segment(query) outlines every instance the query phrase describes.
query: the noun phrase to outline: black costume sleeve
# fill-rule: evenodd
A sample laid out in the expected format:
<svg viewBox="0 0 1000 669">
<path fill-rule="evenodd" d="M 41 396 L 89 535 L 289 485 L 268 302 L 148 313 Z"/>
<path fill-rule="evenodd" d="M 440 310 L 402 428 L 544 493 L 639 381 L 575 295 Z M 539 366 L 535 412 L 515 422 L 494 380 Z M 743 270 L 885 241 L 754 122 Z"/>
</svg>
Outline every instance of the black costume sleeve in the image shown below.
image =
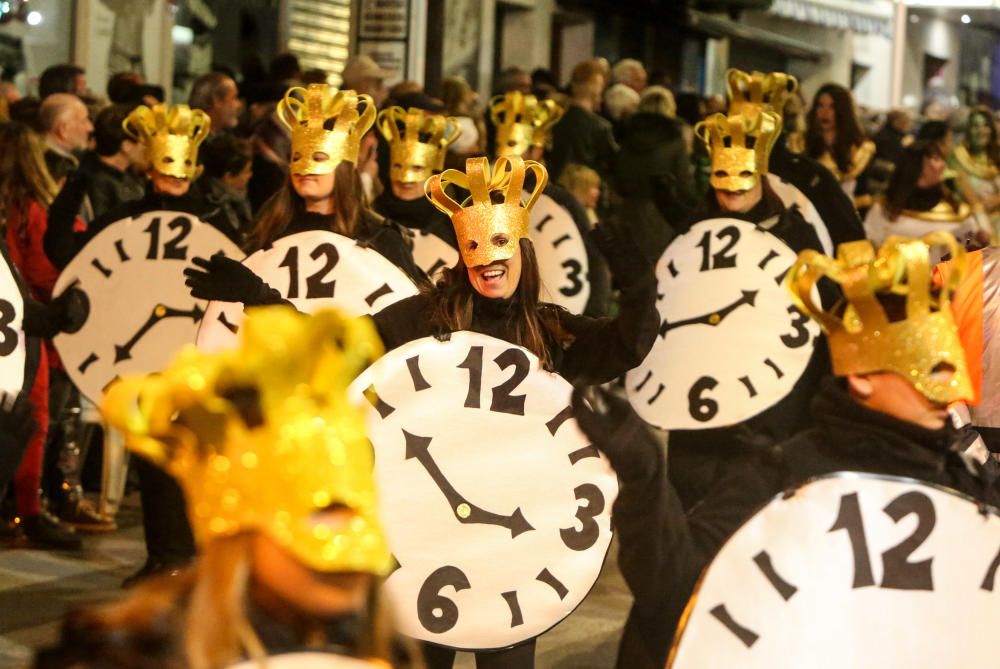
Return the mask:
<svg viewBox="0 0 1000 669">
<path fill-rule="evenodd" d="M 86 176 L 74 174 L 67 181 L 49 207 L 47 225 L 43 240 L 43 249 L 50 262 L 59 270 L 64 269 L 92 235 L 85 231 L 74 230 L 77 215 L 87 194 Z"/>
<path fill-rule="evenodd" d="M 431 301 L 429 296 L 424 293 L 406 298 L 388 306 L 371 316 L 384 347 L 387 352 L 413 340 L 428 336 L 432 333 L 428 317 L 431 306 Z"/>
<path fill-rule="evenodd" d="M 359 244 L 372 247 L 401 270 L 418 285 L 426 284 L 429 280 L 426 275 L 416 264 L 413 258 L 411 245 L 407 243 L 404 233 L 398 224 L 388 220 L 379 221 L 372 219 L 369 223 L 370 230 L 369 234 L 358 239 Z"/>
</svg>

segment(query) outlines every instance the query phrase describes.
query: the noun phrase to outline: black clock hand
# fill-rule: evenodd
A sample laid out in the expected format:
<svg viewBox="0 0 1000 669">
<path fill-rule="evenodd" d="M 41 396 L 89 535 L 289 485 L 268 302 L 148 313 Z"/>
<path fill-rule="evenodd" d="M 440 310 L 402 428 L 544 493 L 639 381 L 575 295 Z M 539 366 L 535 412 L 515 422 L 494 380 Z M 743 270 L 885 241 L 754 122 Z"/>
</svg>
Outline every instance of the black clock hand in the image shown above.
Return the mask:
<svg viewBox="0 0 1000 669">
<path fill-rule="evenodd" d="M 191 310 L 181 310 L 168 307 L 158 303 L 153 309 L 150 315 L 145 322 L 133 335 L 128 341 L 121 345 L 115 345 L 115 364 L 131 358 L 131 350 L 152 327 L 162 320 L 173 317 L 189 317 L 196 323 L 200 321 L 205 313 L 197 303 Z"/>
<path fill-rule="evenodd" d="M 661 325 L 659 333 L 661 337 L 665 338 L 667 332 L 670 330 L 690 325 L 701 324 L 712 326 L 717 326 L 731 313 L 743 305 L 747 305 L 754 306 L 755 301 L 758 291 L 742 291 L 742 296 L 730 305 L 706 315 L 669 323 L 664 319 Z"/>
<path fill-rule="evenodd" d="M 466 500 L 446 478 L 429 452 L 431 438 L 413 435 L 403 430 L 406 447 L 405 459 L 416 458 L 424 468 L 444 495 L 457 519 L 464 524 L 490 524 L 504 527 L 510 530 L 512 538 L 526 531 L 534 529 L 524 517 L 519 507 L 511 515 L 505 516 L 486 511 Z"/>
</svg>

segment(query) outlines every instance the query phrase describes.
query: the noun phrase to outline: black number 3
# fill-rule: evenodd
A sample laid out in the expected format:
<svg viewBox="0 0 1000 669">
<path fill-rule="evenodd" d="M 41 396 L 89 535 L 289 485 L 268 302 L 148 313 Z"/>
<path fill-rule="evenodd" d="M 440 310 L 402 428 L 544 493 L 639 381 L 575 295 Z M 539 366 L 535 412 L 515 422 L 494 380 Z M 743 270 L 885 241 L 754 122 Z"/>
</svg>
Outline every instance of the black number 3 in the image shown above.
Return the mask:
<svg viewBox="0 0 1000 669">
<path fill-rule="evenodd" d="M 18 335 L 16 331 L 10 327 L 14 320 L 16 313 L 13 305 L 9 302 L 5 300 L 0 300 L 0 356 L 8 356 L 15 350 L 18 340 Z"/>
<path fill-rule="evenodd" d="M 563 268 L 569 270 L 566 278 L 571 282 L 570 287 L 563 287 L 559 288 L 559 292 L 564 296 L 571 297 L 578 295 L 581 291 L 583 287 L 583 283 L 580 277 L 583 269 L 580 263 L 574 259 L 568 259 L 561 264 Z"/>
<path fill-rule="evenodd" d="M 595 518 L 605 510 L 605 500 L 600 489 L 595 484 L 585 483 L 575 488 L 574 492 L 577 500 L 586 502 L 585 506 L 578 507 L 575 517 L 581 524 L 580 530 L 575 527 L 560 529 L 560 535 L 564 544 L 569 548 L 576 551 L 585 551 L 595 544 L 599 536 L 600 530 Z"/>
</svg>

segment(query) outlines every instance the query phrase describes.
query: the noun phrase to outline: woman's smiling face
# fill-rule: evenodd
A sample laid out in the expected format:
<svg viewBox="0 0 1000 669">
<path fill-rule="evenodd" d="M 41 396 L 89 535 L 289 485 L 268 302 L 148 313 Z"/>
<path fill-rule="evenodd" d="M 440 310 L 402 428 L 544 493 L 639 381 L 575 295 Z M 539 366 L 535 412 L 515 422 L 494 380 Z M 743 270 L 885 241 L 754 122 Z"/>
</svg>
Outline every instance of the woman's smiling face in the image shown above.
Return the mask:
<svg viewBox="0 0 1000 669">
<path fill-rule="evenodd" d="M 487 265 L 481 265 L 467 268 L 469 280 L 476 291 L 484 297 L 494 299 L 506 299 L 512 297 L 516 291 L 520 280 L 522 263 L 520 245 L 516 245 L 514 255 L 508 259 L 495 261 Z"/>
</svg>

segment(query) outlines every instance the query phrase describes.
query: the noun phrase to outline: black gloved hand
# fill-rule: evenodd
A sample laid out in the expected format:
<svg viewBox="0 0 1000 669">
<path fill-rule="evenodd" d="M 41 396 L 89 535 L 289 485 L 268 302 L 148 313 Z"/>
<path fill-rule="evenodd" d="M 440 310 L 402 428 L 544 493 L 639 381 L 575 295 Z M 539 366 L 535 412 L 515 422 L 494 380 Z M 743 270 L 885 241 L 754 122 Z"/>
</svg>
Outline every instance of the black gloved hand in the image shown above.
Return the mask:
<svg viewBox="0 0 1000 669">
<path fill-rule="evenodd" d="M 623 481 L 643 480 L 658 471 L 661 460 L 660 445 L 642 420 L 626 400 L 596 386 L 582 387 L 577 386 L 572 394 L 572 405 L 577 422 L 592 444 L 604 453 Z"/>
<path fill-rule="evenodd" d="M 16 396 L 5 394 L 0 394 L 0 437 L 13 440 L 17 444 L 25 445 L 33 434 L 37 425 L 32 416 L 33 407 L 28 400 L 27 393 L 21 393 Z"/>
<path fill-rule="evenodd" d="M 191 290 L 191 295 L 195 298 L 228 302 L 241 302 L 246 306 L 256 306 L 283 302 L 279 293 L 273 289 L 250 269 L 239 262 L 218 253 L 207 259 L 194 257 L 192 263 L 198 267 L 189 267 L 184 269 L 185 283 Z"/>
<path fill-rule="evenodd" d="M 75 287 L 71 286 L 48 305 L 49 316 L 59 332 L 70 333 L 75 333 L 86 323 L 90 309 L 89 300 L 85 292 Z"/>
<path fill-rule="evenodd" d="M 592 240 L 605 258 L 612 275 L 622 290 L 627 290 L 652 275 L 653 269 L 648 261 L 632 240 L 614 232 L 609 224 L 600 223 L 590 233 Z"/>
</svg>

